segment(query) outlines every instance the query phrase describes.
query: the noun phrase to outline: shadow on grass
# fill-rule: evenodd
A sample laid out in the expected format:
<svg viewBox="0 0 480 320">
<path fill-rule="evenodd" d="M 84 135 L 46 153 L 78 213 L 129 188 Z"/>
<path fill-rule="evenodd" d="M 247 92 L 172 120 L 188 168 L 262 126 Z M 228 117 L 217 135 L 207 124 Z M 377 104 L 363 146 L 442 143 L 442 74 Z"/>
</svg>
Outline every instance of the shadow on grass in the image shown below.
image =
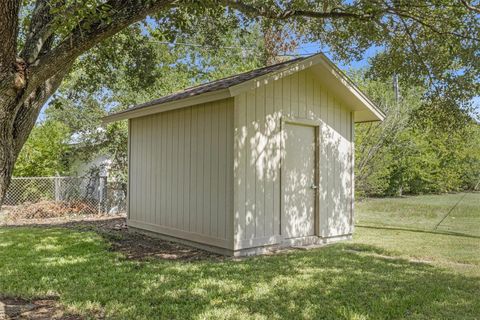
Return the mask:
<svg viewBox="0 0 480 320">
<path fill-rule="evenodd" d="M 62 302 L 72 310 L 91 315 L 100 310 L 107 316 L 117 319 L 187 318 L 242 318 L 246 317 L 295 319 L 300 318 L 322 319 L 403 318 L 476 318 L 480 313 L 480 279 L 458 275 L 425 264 L 408 262 L 404 260 L 363 255 L 362 252 L 389 255 L 377 247 L 355 244 L 335 245 L 321 249 L 247 259 L 239 261 L 210 261 L 186 262 L 149 260 L 142 262 L 127 260 L 120 255 L 108 251 L 108 246 L 97 234 L 61 229 L 16 228 L 12 229 L 0 229 L 0 294 L 25 297 L 58 294 Z"/>
</svg>

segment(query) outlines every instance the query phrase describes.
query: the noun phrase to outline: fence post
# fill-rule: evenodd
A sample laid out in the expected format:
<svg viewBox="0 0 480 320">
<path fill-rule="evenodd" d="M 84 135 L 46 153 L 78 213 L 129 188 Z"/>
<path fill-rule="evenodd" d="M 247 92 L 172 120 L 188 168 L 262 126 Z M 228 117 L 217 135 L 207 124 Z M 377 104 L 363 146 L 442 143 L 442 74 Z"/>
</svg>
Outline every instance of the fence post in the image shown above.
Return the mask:
<svg viewBox="0 0 480 320">
<path fill-rule="evenodd" d="M 61 200 L 60 180 L 58 176 L 58 175 L 54 177 L 54 181 L 55 195 L 55 201 L 57 202 Z"/>
<path fill-rule="evenodd" d="M 106 213 L 108 208 L 107 207 L 107 176 L 100 176 L 99 179 L 99 213 Z"/>
</svg>

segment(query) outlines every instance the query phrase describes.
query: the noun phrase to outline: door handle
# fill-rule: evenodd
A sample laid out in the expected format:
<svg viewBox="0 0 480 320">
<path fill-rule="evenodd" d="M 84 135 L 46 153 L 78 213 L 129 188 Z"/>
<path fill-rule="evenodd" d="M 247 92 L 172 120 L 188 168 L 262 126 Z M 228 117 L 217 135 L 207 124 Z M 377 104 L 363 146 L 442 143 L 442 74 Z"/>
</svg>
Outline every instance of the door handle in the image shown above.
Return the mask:
<svg viewBox="0 0 480 320">
<path fill-rule="evenodd" d="M 316 185 L 311 185 L 311 189 L 315 189 L 314 190 L 318 189 L 318 186 Z"/>
</svg>

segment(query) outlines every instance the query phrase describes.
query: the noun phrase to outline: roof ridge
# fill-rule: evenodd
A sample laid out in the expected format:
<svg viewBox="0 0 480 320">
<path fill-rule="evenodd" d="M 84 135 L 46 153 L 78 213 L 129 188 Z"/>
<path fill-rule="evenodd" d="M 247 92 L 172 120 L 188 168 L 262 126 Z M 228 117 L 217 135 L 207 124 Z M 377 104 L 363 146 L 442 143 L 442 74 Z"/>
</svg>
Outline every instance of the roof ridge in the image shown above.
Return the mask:
<svg viewBox="0 0 480 320">
<path fill-rule="evenodd" d="M 244 75 L 254 71 L 259 72 L 266 69 L 276 67 L 282 65 L 287 65 L 287 64 L 306 59 L 306 57 L 298 57 L 296 58 L 281 62 L 271 65 L 253 69 L 246 71 L 221 78 L 203 83 L 198 84 L 190 87 L 185 88 L 185 89 L 173 92 L 163 97 L 170 96 L 168 95 L 180 93 L 188 90 L 198 88 L 206 85 L 210 85 L 219 82 Z"/>
</svg>

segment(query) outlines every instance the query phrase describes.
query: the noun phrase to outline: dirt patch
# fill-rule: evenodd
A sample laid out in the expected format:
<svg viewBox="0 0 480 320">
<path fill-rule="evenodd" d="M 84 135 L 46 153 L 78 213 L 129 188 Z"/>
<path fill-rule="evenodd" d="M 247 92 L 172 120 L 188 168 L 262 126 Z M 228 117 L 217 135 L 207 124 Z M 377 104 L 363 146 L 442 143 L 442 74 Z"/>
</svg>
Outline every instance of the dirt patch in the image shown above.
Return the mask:
<svg viewBox="0 0 480 320">
<path fill-rule="evenodd" d="M 19 298 L 0 298 L 0 319 L 32 320 L 45 320 L 49 319 L 64 320 L 78 320 L 83 318 L 78 315 L 67 314 L 62 307 L 58 303 L 58 297 L 48 297 L 31 300 L 27 300 Z"/>
<path fill-rule="evenodd" d="M 88 225 L 90 224 L 95 225 L 104 221 L 108 221 L 114 219 L 125 219 L 125 215 L 116 215 L 86 214 L 81 215 L 76 215 L 62 216 L 47 218 L 18 219 L 14 220 L 5 220 L 3 226 L 0 219 L 0 227 L 17 227 L 21 226 L 38 227 L 52 227 L 56 226 L 61 227 L 63 226 L 72 227 L 76 225 Z"/>
<path fill-rule="evenodd" d="M 121 252 L 129 259 L 133 259 L 140 260 L 152 257 L 169 260 L 197 261 L 198 260 L 223 260 L 225 257 L 202 250 L 189 247 L 139 234 L 133 233 L 129 233 L 126 235 L 122 235 L 122 239 L 115 238 L 110 240 L 113 250 Z"/>
<path fill-rule="evenodd" d="M 92 231 L 98 233 L 111 244 L 111 250 L 123 253 L 127 259 L 143 260 L 150 258 L 155 258 L 167 260 L 195 261 L 202 260 L 224 260 L 225 257 L 217 254 L 169 241 L 163 240 L 138 233 L 128 230 L 125 217 L 91 216 L 80 220 L 48 219 L 22 221 L 19 224 L 6 226 L 9 227 L 28 226 L 33 227 L 50 227 L 54 226 L 73 229 L 79 231 Z"/>
<path fill-rule="evenodd" d="M 55 201 L 43 200 L 35 203 L 27 203 L 14 207 L 12 207 L 8 210 L 7 219 L 14 222 L 18 220 L 27 219 L 41 219 L 50 218 L 67 217 L 95 213 L 98 209 L 90 203 L 82 201 Z"/>
<path fill-rule="evenodd" d="M 199 260 L 223 260 L 223 256 L 199 249 L 145 235 L 128 230 L 126 223 L 125 218 L 119 218 L 110 220 L 96 221 L 90 221 L 83 224 L 78 224 L 70 226 L 78 230 L 92 230 L 98 233 L 110 242 L 112 250 L 123 253 L 127 259 L 143 260 L 149 258 L 156 258 L 168 260 L 196 261 Z"/>
</svg>

